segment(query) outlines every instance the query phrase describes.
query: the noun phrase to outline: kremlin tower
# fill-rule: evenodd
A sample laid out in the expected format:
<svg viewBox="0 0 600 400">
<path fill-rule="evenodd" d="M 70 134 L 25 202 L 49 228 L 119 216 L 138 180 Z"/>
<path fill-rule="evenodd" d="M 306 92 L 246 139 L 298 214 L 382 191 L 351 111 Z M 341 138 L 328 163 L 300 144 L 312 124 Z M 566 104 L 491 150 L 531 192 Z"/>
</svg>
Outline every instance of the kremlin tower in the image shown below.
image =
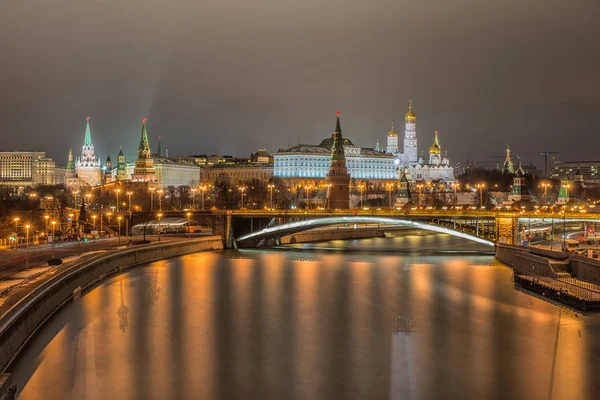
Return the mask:
<svg viewBox="0 0 600 400">
<path fill-rule="evenodd" d="M 404 150 L 403 159 L 401 160 L 404 164 L 406 166 L 417 164 L 418 160 L 418 156 L 416 130 L 416 116 L 411 108 L 413 103 L 411 99 L 409 102 L 409 109 L 405 116 L 405 127 Z"/>
<path fill-rule="evenodd" d="M 146 118 L 142 118 L 142 124 L 143 122 L 141 137 L 138 152 L 138 157 L 136 161 L 134 171 L 131 180 L 134 182 L 153 182 L 157 180 L 150 149 L 146 129 Z"/>
<path fill-rule="evenodd" d="M 80 182 L 93 186 L 99 185 L 102 183 L 101 178 L 101 168 L 99 159 L 95 156 L 93 143 L 91 138 L 90 125 L 90 119 L 89 115 L 86 119 L 86 127 L 84 141 L 81 154 L 77 159 L 75 165 L 75 171 Z"/>
<path fill-rule="evenodd" d="M 335 112 L 337 116 L 336 127 L 333 136 L 333 144 L 331 148 L 331 155 L 329 171 L 326 176 L 326 180 L 329 188 L 328 195 L 328 205 L 330 209 L 349 209 L 349 190 L 350 176 L 347 171 L 343 142 L 342 132 L 339 119 L 340 111 Z"/>
<path fill-rule="evenodd" d="M 126 181 L 127 180 L 127 176 L 126 167 L 125 157 L 122 151 L 121 147 L 118 155 L 117 170 L 117 175 L 116 177 L 118 182 Z"/>
</svg>

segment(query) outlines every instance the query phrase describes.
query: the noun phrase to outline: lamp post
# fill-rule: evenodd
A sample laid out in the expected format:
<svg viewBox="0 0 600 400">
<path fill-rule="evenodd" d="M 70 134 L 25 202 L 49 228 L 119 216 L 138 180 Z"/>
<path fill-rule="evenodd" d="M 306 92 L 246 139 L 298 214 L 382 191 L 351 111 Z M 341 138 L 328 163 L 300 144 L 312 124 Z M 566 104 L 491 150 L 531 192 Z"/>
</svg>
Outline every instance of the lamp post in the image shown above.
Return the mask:
<svg viewBox="0 0 600 400">
<path fill-rule="evenodd" d="M 330 192 L 332 186 L 334 186 L 330 183 L 328 183 L 327 185 L 326 183 L 327 189 L 327 207 L 329 211 L 330 209 Z"/>
<path fill-rule="evenodd" d="M 132 191 L 127 191 L 126 193 L 128 197 L 128 211 L 131 217 L 131 197 L 133 193 Z"/>
<path fill-rule="evenodd" d="M 91 198 L 92 194 L 90 193 L 86 193 L 85 196 L 87 199 L 87 203 L 88 209 L 91 209 Z"/>
<path fill-rule="evenodd" d="M 50 216 L 49 215 L 45 215 L 44 217 L 46 222 L 46 236 L 48 233 L 48 225 Z"/>
<path fill-rule="evenodd" d="M 76 209 L 77 205 L 77 196 L 78 190 L 75 190 L 71 193 L 73 193 L 74 202 L 74 206 Z"/>
<path fill-rule="evenodd" d="M 159 212 L 157 215 L 158 219 L 158 240 L 160 243 L 161 239 L 161 218 L 163 215 L 163 214 Z"/>
<path fill-rule="evenodd" d="M 364 204 L 363 199 L 363 194 L 365 187 L 365 185 L 364 184 L 360 184 L 359 183 L 358 188 L 360 192 L 360 207 L 362 208 Z"/>
<path fill-rule="evenodd" d="M 154 191 L 157 189 L 153 187 L 150 187 L 149 189 L 151 196 L 151 212 L 153 212 L 154 211 L 153 206 L 153 199 Z"/>
<path fill-rule="evenodd" d="M 386 184 L 386 188 L 388 191 L 388 205 L 391 209 L 392 207 L 391 192 L 394 186 L 394 184 L 389 182 L 387 183 Z"/>
<path fill-rule="evenodd" d="M 56 221 L 51 221 L 52 227 L 52 258 L 55 258 L 55 231 Z"/>
<path fill-rule="evenodd" d="M 122 189 L 117 188 L 116 190 L 115 188 L 116 198 L 116 212 L 119 213 L 119 194 L 121 190 Z"/>
<path fill-rule="evenodd" d="M 28 251 L 29 235 L 29 230 L 30 226 L 28 223 L 26 226 L 25 224 L 26 232 L 26 267 L 29 268 L 29 255 Z"/>
<path fill-rule="evenodd" d="M 482 197 L 482 191 L 484 187 L 485 189 L 485 185 L 484 183 L 480 183 L 476 185 L 476 188 L 479 189 L 480 197 L 480 208 L 483 207 L 484 207 Z"/>
<path fill-rule="evenodd" d="M 419 183 L 416 185 L 418 189 L 418 201 L 417 208 L 420 209 L 421 193 L 422 189 L 424 185 L 420 183 Z"/>
<path fill-rule="evenodd" d="M 241 193 L 241 205 L 240 209 L 243 209 L 244 207 L 244 193 L 247 188 L 245 187 L 240 187 L 238 188 Z"/>
<path fill-rule="evenodd" d="M 123 216 L 119 216 L 117 217 L 118 221 L 118 244 L 119 246 L 121 242 L 120 237 L 121 239 L 121 233 L 120 229 L 122 217 Z"/>
<path fill-rule="evenodd" d="M 159 210 L 162 214 L 162 197 L 163 189 L 160 189 L 156 192 L 158 192 L 159 200 Z"/>
<path fill-rule="evenodd" d="M 273 190 L 275 185 L 269 183 L 268 188 L 270 192 L 270 208 L 272 211 L 273 207 Z"/>
<path fill-rule="evenodd" d="M 309 185 L 304 187 L 305 189 L 305 195 L 306 209 L 310 208 L 309 207 L 309 192 L 312 187 L 312 186 Z"/>
<path fill-rule="evenodd" d="M 16 244 L 18 248 L 19 239 L 18 230 L 18 223 L 20 219 L 19 217 L 15 217 L 13 220 L 15 223 L 16 241 L 17 242 Z"/>
<path fill-rule="evenodd" d="M 191 213 L 189 212 L 186 213 L 188 220 L 188 240 L 190 237 L 191 230 L 190 221 Z"/>
<path fill-rule="evenodd" d="M 544 204 L 546 205 L 548 204 L 547 197 L 547 189 L 552 186 L 549 184 L 551 183 L 543 182 L 542 181 L 541 185 L 544 189 Z"/>
<path fill-rule="evenodd" d="M 457 189 L 460 185 L 460 184 L 456 182 L 452 182 L 451 185 L 453 187 L 454 191 L 454 206 L 456 206 L 457 202 Z"/>
<path fill-rule="evenodd" d="M 92 217 L 93 221 L 93 226 L 95 230 L 96 228 L 96 221 L 97 215 L 93 215 Z M 93 248 L 95 249 L 95 236 L 93 236 L 94 244 Z"/>
<path fill-rule="evenodd" d="M 200 185 L 201 195 L 201 206 L 203 212 L 204 210 L 204 199 L 205 191 L 206 191 L 208 187 L 205 185 L 201 186 Z"/>
<path fill-rule="evenodd" d="M 195 203 L 196 193 L 197 189 L 195 188 L 191 188 L 192 196 L 192 209 L 195 209 Z"/>
<path fill-rule="evenodd" d="M 566 248 L 566 206 L 563 206 L 562 213 L 563 211 L 563 251 L 564 251 L 568 250 Z M 567 197 L 568 199 L 568 194 Z"/>
</svg>

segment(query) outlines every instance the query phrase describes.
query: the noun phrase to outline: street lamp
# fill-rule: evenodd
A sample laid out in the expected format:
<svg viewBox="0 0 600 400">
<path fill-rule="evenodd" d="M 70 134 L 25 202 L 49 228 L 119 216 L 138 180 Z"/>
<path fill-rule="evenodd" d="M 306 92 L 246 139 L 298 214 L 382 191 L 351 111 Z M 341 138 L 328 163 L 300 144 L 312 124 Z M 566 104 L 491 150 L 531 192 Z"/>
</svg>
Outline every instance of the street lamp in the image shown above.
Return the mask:
<svg viewBox="0 0 600 400">
<path fill-rule="evenodd" d="M 200 185 L 201 195 L 201 203 L 202 211 L 204 211 L 204 198 L 205 192 L 208 188 L 208 186 L 206 185 L 202 185 L 201 187 Z"/>
<path fill-rule="evenodd" d="M 127 191 L 128 201 L 128 211 L 131 217 L 131 197 L 133 193 L 132 191 Z"/>
<path fill-rule="evenodd" d="M 26 231 L 26 267 L 29 268 L 29 255 L 28 251 L 29 235 L 29 231 L 30 225 L 28 224 L 25 225 Z"/>
<path fill-rule="evenodd" d="M 117 217 L 118 221 L 118 244 L 119 246 L 121 242 L 120 240 L 121 236 L 121 232 L 120 228 L 121 224 L 122 216 L 119 216 Z"/>
<path fill-rule="evenodd" d="M 190 221 L 191 213 L 189 212 L 186 213 L 188 220 L 188 240 L 190 237 L 191 230 Z"/>
<path fill-rule="evenodd" d="M 191 188 L 192 196 L 192 209 L 195 209 L 195 201 L 197 188 Z"/>
<path fill-rule="evenodd" d="M 55 245 L 55 231 L 56 221 L 51 221 L 52 227 L 52 258 L 56 257 L 55 256 L 55 249 L 54 251 Z"/>
<path fill-rule="evenodd" d="M 270 184 L 269 183 L 268 188 L 270 191 L 270 208 L 272 211 L 273 207 L 273 190 L 275 186 L 276 185 Z"/>
<path fill-rule="evenodd" d="M 158 192 L 159 198 L 159 211 L 162 212 L 162 197 L 163 189 L 160 189 L 156 192 Z"/>
<path fill-rule="evenodd" d="M 158 240 L 160 243 L 161 237 L 161 218 L 163 215 L 163 214 L 159 212 L 157 215 L 158 219 Z"/>
<path fill-rule="evenodd" d="M 20 219 L 19 217 L 15 217 L 13 220 L 15 223 L 15 230 L 17 238 L 17 246 L 18 244 L 19 239 L 18 232 L 18 223 Z"/>
<path fill-rule="evenodd" d="M 483 183 L 478 183 L 480 184 L 476 184 L 476 188 L 479 189 L 480 195 L 480 207 L 484 207 L 482 197 L 482 191 L 484 187 L 485 189 L 485 184 Z"/>
<path fill-rule="evenodd" d="M 543 182 L 542 181 L 541 185 L 544 189 L 544 204 L 548 205 L 547 196 L 547 189 L 552 186 L 549 184 L 551 183 Z"/>
<path fill-rule="evenodd" d="M 73 193 L 74 201 L 74 207 L 77 207 L 77 193 L 80 191 L 76 190 L 73 190 L 72 195 Z"/>
<path fill-rule="evenodd" d="M 394 187 L 394 184 L 390 182 L 389 182 L 387 183 L 386 184 L 386 188 L 388 191 L 389 203 L 389 207 L 392 208 L 391 192 Z"/>
<path fill-rule="evenodd" d="M 153 206 L 153 199 L 154 191 L 157 189 L 153 187 L 150 187 L 149 190 L 151 194 L 151 212 L 153 212 L 154 211 Z"/>
<path fill-rule="evenodd" d="M 44 217 L 46 222 L 46 236 L 48 233 L 48 225 L 50 216 L 49 215 L 45 215 Z"/>
<path fill-rule="evenodd" d="M 116 198 L 116 211 L 118 214 L 119 210 L 119 194 L 121 190 L 122 189 L 117 188 L 116 190 L 115 188 Z"/>
<path fill-rule="evenodd" d="M 310 208 L 309 207 L 309 192 L 312 187 L 313 186 L 309 185 L 304 187 L 305 188 L 306 204 L 306 209 Z"/>
<path fill-rule="evenodd" d="M 423 184 L 419 183 L 416 185 L 418 189 L 418 201 L 417 208 L 420 209 L 421 193 L 422 189 L 424 186 Z"/>
<path fill-rule="evenodd" d="M 457 201 L 457 190 L 460 186 L 461 185 L 457 182 L 452 182 L 451 185 L 453 187 L 454 191 L 454 204 L 456 207 Z"/>
<path fill-rule="evenodd" d="M 85 196 L 87 199 L 87 203 L 89 209 L 91 205 L 91 198 L 92 194 L 90 193 L 86 193 Z"/>
<path fill-rule="evenodd" d="M 360 184 L 359 183 L 358 188 L 360 192 L 360 207 L 362 208 L 364 204 L 363 199 L 363 192 L 365 188 L 365 186 L 364 184 Z"/>
<path fill-rule="evenodd" d="M 244 207 L 244 193 L 247 188 L 245 187 L 240 187 L 238 188 L 241 193 L 241 205 L 240 209 L 243 209 Z"/>
</svg>

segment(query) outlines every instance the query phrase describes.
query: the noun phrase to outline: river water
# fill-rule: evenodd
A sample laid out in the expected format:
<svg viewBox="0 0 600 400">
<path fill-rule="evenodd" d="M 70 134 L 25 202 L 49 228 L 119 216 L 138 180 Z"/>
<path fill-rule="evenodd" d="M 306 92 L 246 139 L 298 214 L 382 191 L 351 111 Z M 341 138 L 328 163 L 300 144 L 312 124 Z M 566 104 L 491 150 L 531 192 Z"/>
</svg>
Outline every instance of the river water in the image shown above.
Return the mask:
<svg viewBox="0 0 600 400">
<path fill-rule="evenodd" d="M 416 236 L 337 242 L 283 249 L 199 253 L 140 266 L 103 282 L 63 308 L 37 333 L 10 371 L 20 391 L 19 399 L 600 399 L 600 314 L 580 314 L 513 289 L 512 271 L 485 254 L 421 253 L 406 249 L 453 250 L 467 246 L 461 240 L 444 235 Z"/>
</svg>

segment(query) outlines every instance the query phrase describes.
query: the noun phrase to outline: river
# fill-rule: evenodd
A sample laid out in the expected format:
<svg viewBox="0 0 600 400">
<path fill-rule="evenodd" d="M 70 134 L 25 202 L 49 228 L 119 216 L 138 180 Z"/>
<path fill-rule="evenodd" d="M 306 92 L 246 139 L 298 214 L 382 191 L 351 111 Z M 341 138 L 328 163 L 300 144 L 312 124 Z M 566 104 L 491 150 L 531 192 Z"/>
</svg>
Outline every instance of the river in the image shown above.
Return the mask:
<svg viewBox="0 0 600 400">
<path fill-rule="evenodd" d="M 452 254 L 466 243 L 445 235 L 369 239 L 289 247 L 284 249 L 232 251 L 200 253 L 139 266 L 109 279 L 70 302 L 46 323 L 23 351 L 10 371 L 20 391 L 19 399 L 439 399 L 600 399 L 600 314 L 581 314 L 514 289 L 511 270 L 486 254 Z"/>
</svg>

